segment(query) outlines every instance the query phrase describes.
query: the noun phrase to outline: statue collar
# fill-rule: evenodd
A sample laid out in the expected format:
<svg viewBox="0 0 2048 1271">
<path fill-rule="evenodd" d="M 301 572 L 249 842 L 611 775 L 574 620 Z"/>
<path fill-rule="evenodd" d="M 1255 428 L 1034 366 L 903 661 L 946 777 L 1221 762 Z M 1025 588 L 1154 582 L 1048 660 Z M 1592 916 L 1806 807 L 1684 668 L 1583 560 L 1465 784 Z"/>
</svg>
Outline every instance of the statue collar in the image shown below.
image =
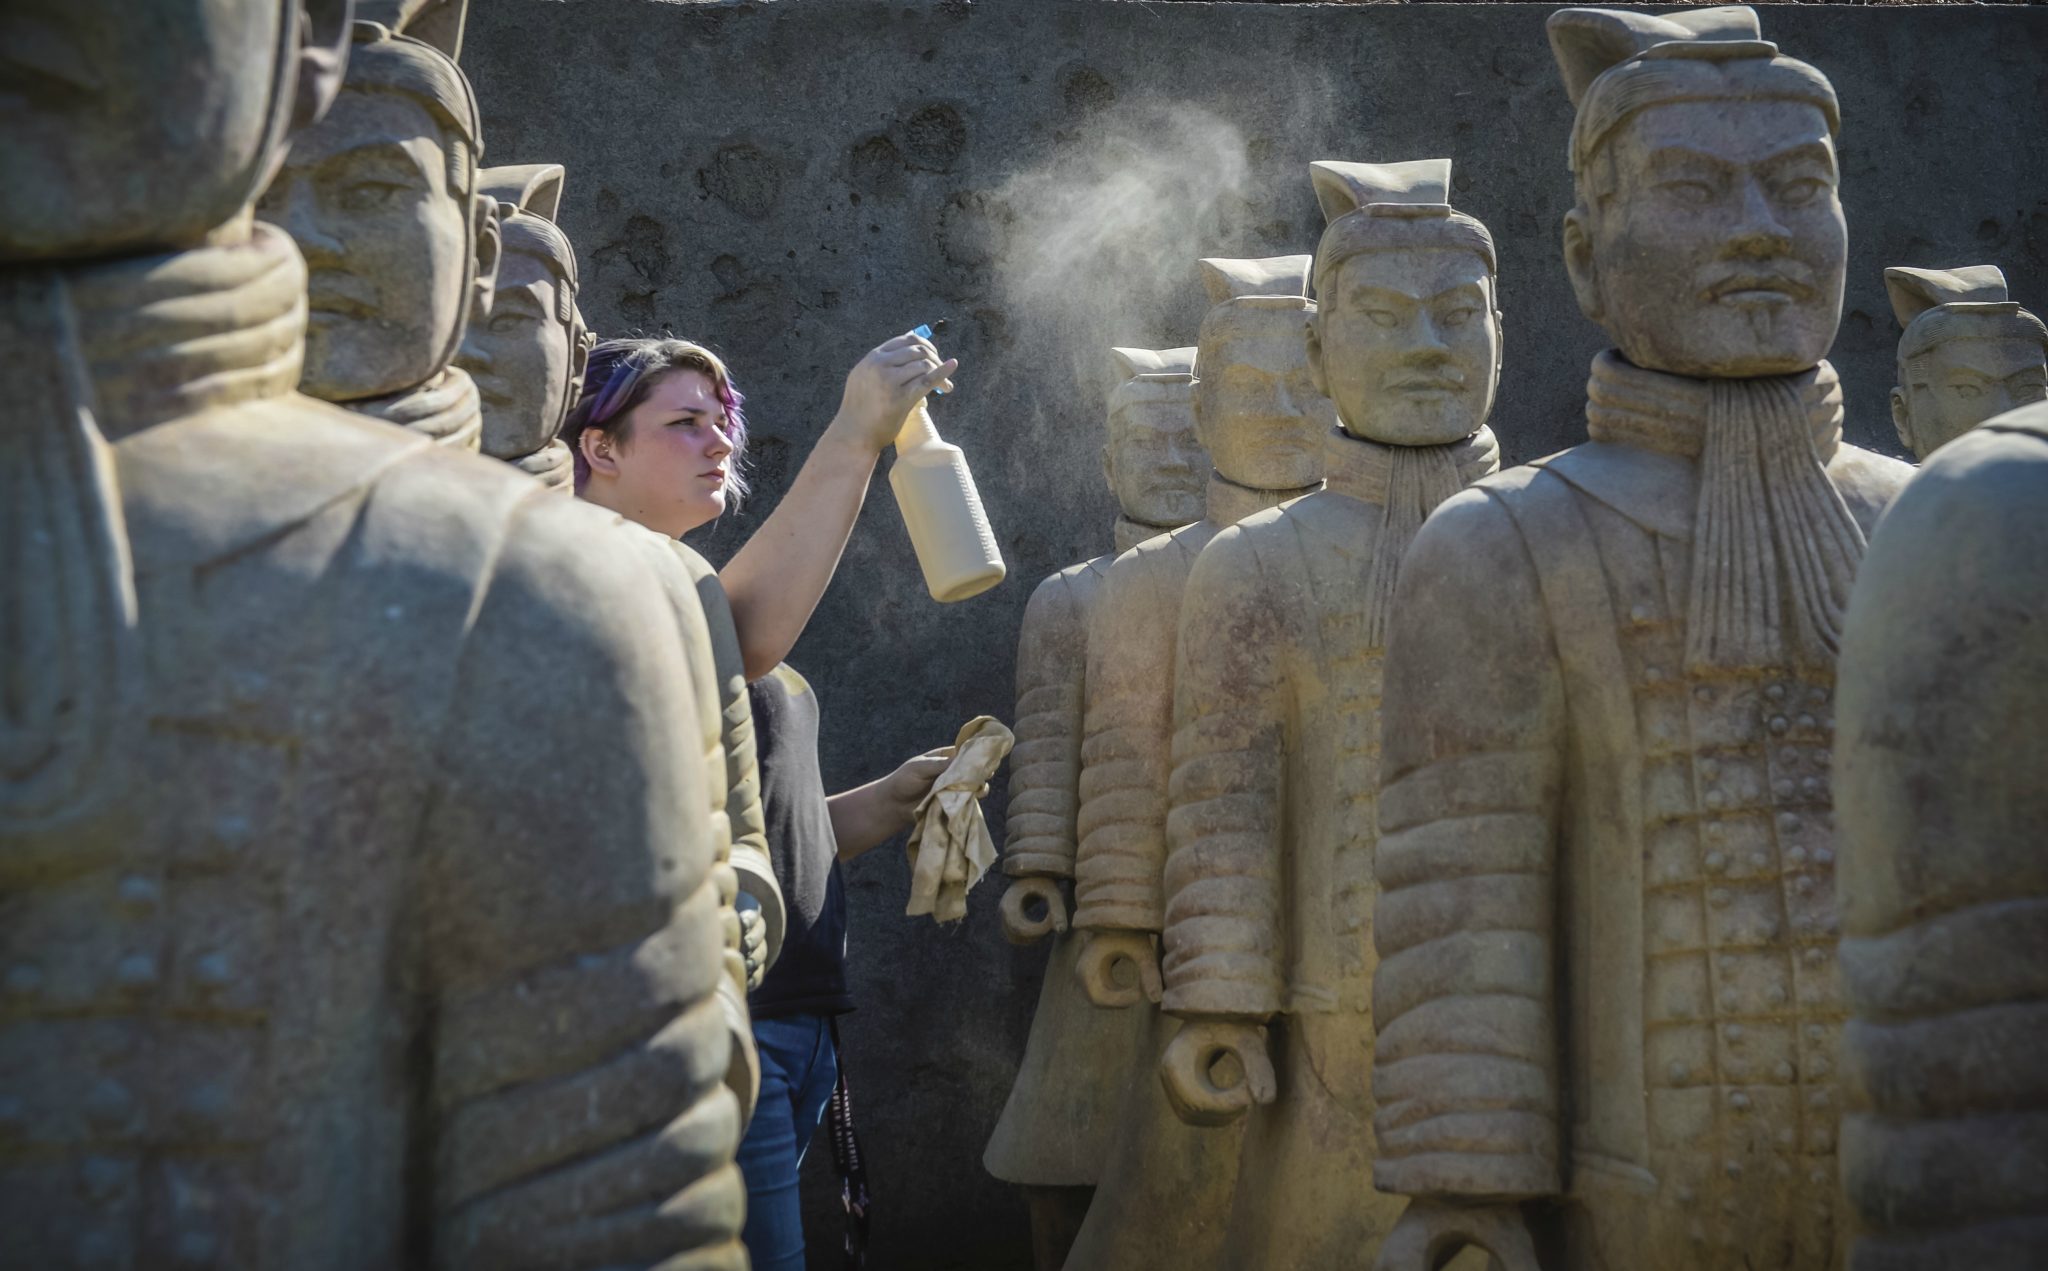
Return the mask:
<svg viewBox="0 0 2048 1271">
<path fill-rule="evenodd" d="M 482 422 L 480 398 L 473 381 L 467 372 L 452 364 L 421 385 L 388 396 L 341 403 L 347 409 L 424 435 L 443 446 L 475 452 L 480 449 Z"/>
<path fill-rule="evenodd" d="M 1681 376 L 1638 368 L 1612 349 L 1596 356 L 1588 382 L 1587 429 L 1592 440 L 1622 444 L 1691 460 L 1702 455 L 1715 385 L 1730 382 Z M 1780 378 L 1798 395 L 1810 424 L 1814 453 L 1823 465 L 1830 461 L 1842 443 L 1843 406 L 1839 377 L 1825 360 L 1811 370 Z"/>
<path fill-rule="evenodd" d="M 1751 671 L 1784 666 L 1830 667 L 1838 649 L 1853 576 L 1866 546 L 1864 533 L 1826 469 L 1841 447 L 1841 396 L 1838 378 L 1827 363 L 1790 376 L 1701 380 L 1642 370 L 1610 350 L 1596 358 L 1589 384 L 1588 428 L 1595 445 L 1564 453 L 1545 465 L 1574 484 L 1602 485 L 1600 452 L 1648 451 L 1693 485 L 1685 663 L 1689 672 Z M 1684 483 L 1657 481 L 1675 493 Z"/>
<path fill-rule="evenodd" d="M 1377 512 L 1378 528 L 1371 541 L 1371 556 L 1365 567 L 1362 613 L 1364 618 L 1363 637 L 1368 648 L 1384 648 L 1400 562 L 1422 524 L 1436 507 L 1476 480 L 1499 471 L 1499 449 L 1491 430 L 1482 425 L 1473 435 L 1453 443 L 1431 446 L 1395 446 L 1354 436 L 1339 426 L 1327 436 L 1325 447 L 1327 490 L 1355 499 Z"/>
<path fill-rule="evenodd" d="M 288 234 L 258 221 L 246 242 L 67 268 L 61 274 L 91 390 L 93 415 L 103 436 L 112 443 L 155 424 L 210 408 L 281 397 L 295 390 L 301 371 L 305 325 L 305 265 Z"/>
<path fill-rule="evenodd" d="M 1443 446 L 1395 446 L 1356 436 L 1339 426 L 1326 437 L 1326 489 L 1370 504 L 1385 505 L 1388 501 L 1389 483 L 1398 460 L 1447 458 L 1456 469 L 1458 489 L 1499 470 L 1499 446 L 1489 428 L 1483 426 L 1471 436 Z"/>
<path fill-rule="evenodd" d="M 1205 519 L 1220 526 L 1232 525 L 1256 513 L 1321 489 L 1324 484 L 1319 481 L 1309 486 L 1280 490 L 1264 490 L 1241 485 L 1212 470 L 1206 496 Z"/>
<path fill-rule="evenodd" d="M 1113 533 L 1114 553 L 1120 554 L 1151 538 L 1167 533 L 1179 527 L 1170 525 L 1155 525 L 1119 515 L 1116 520 Z"/>
</svg>

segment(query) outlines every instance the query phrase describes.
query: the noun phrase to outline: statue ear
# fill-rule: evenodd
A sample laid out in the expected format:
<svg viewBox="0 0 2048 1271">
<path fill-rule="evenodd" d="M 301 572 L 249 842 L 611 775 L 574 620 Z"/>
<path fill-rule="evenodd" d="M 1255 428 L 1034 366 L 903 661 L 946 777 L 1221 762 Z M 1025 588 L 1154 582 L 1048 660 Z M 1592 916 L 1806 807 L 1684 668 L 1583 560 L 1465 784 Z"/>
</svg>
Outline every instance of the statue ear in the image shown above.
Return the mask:
<svg viewBox="0 0 2048 1271">
<path fill-rule="evenodd" d="M 497 202 L 488 195 L 472 195 L 475 265 L 471 312 L 488 315 L 494 301 L 496 280 L 501 261 L 502 245 Z"/>
<path fill-rule="evenodd" d="M 1306 346 L 1307 360 L 1312 382 L 1317 392 L 1327 397 L 1329 392 L 1324 363 L 1324 348 L 1319 329 L 1320 310 L 1307 316 L 1304 325 L 1304 335 Z"/>
<path fill-rule="evenodd" d="M 1918 456 L 1918 451 L 1913 438 L 1911 425 L 1910 406 L 1904 386 L 1894 386 L 1891 391 L 1889 400 L 1892 418 L 1898 438 L 1908 452 Z"/>
<path fill-rule="evenodd" d="M 290 127 L 292 133 L 308 129 L 323 116 L 341 89 L 351 37 L 351 0 L 304 0 L 295 6 L 298 28 L 298 62 Z"/>
<path fill-rule="evenodd" d="M 1563 255 L 1576 298 L 1584 316 L 1597 324 L 1604 325 L 1604 302 L 1601 296 L 1595 259 L 1584 208 L 1574 207 L 1565 217 L 1563 227 Z"/>
</svg>

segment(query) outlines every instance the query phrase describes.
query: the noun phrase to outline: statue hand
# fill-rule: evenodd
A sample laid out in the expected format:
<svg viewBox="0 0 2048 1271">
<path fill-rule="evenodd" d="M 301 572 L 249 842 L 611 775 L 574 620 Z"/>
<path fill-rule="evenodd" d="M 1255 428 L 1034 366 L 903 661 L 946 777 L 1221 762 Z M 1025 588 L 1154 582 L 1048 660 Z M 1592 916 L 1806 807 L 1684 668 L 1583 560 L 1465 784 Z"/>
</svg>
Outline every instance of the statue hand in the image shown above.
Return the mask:
<svg viewBox="0 0 2048 1271">
<path fill-rule="evenodd" d="M 1533 1244 L 1518 1204 L 1464 1205 L 1421 1199 L 1411 1201 L 1380 1249 L 1373 1271 L 1435 1271 L 1463 1249 L 1474 1246 L 1489 1254 L 1492 1271 L 1540 1271 Z"/>
<path fill-rule="evenodd" d="M 1160 1057 L 1160 1076 L 1170 1104 L 1182 1121 L 1194 1125 L 1221 1125 L 1237 1119 L 1253 1104 L 1271 1104 L 1277 1096 L 1277 1080 L 1267 1052 L 1264 1026 L 1230 1021 L 1191 1021 L 1183 1025 Z"/>
<path fill-rule="evenodd" d="M 1164 991 L 1153 935 L 1139 931 L 1090 931 L 1076 960 L 1075 970 L 1094 1006 L 1117 1009 L 1137 1004 L 1142 998 L 1158 1003 Z"/>
<path fill-rule="evenodd" d="M 1025 877 L 1012 880 L 1001 902 L 1003 929 L 1006 938 L 1013 944 L 1028 945 L 1053 932 L 1066 932 L 1069 927 L 1067 908 L 1057 879 L 1042 877 Z M 1036 918 L 1030 917 L 1030 907 L 1033 901 L 1041 902 L 1044 911 Z"/>
<path fill-rule="evenodd" d="M 741 893 L 736 904 L 739 926 L 739 949 L 745 964 L 747 988 L 749 992 L 759 987 L 764 976 L 767 964 L 766 948 L 767 928 L 758 900 L 746 893 Z"/>
</svg>

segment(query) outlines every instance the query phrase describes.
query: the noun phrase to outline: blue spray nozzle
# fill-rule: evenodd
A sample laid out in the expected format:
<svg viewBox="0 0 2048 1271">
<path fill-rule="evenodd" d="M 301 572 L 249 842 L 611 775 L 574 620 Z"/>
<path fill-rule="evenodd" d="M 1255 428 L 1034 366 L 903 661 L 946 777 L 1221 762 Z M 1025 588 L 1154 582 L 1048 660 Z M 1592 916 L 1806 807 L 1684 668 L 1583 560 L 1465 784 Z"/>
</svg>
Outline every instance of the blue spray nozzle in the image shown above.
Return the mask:
<svg viewBox="0 0 2048 1271">
<path fill-rule="evenodd" d="M 912 334 L 928 340 L 935 338 L 930 324 L 921 324 L 913 330 Z M 933 390 L 936 395 L 944 395 L 947 390 L 942 388 Z"/>
</svg>

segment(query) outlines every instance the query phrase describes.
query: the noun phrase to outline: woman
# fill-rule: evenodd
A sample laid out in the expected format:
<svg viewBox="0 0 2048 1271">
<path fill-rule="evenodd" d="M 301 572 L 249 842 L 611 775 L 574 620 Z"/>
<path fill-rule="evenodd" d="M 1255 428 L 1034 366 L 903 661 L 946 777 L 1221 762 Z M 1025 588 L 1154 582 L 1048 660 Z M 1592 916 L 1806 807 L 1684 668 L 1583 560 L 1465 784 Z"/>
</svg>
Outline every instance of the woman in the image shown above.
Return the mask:
<svg viewBox="0 0 2048 1271">
<path fill-rule="evenodd" d="M 744 1237 L 756 1271 L 799 1269 L 805 1264 L 797 1170 L 839 1078 L 832 1019 L 851 1009 L 844 964 L 846 907 L 840 866 L 909 827 L 917 804 L 946 765 L 950 748 L 915 757 L 878 781 L 827 797 L 818 765 L 818 700 L 803 677 L 781 661 L 806 624 L 834 571 L 863 501 L 874 465 L 910 410 L 928 391 L 949 387 L 956 361 L 942 360 L 923 338 L 906 334 L 873 349 L 848 375 L 840 407 L 777 508 L 718 575 L 730 601 L 750 683 L 764 819 L 774 870 L 789 910 L 781 955 L 749 998 L 762 1074 L 760 1098 L 738 1156 L 750 1195 Z M 701 346 L 678 340 L 626 339 L 601 343 L 591 356 L 581 400 L 563 430 L 575 457 L 578 496 L 675 538 L 714 520 L 746 491 L 740 467 L 746 435 L 740 395 L 722 361 Z"/>
</svg>

